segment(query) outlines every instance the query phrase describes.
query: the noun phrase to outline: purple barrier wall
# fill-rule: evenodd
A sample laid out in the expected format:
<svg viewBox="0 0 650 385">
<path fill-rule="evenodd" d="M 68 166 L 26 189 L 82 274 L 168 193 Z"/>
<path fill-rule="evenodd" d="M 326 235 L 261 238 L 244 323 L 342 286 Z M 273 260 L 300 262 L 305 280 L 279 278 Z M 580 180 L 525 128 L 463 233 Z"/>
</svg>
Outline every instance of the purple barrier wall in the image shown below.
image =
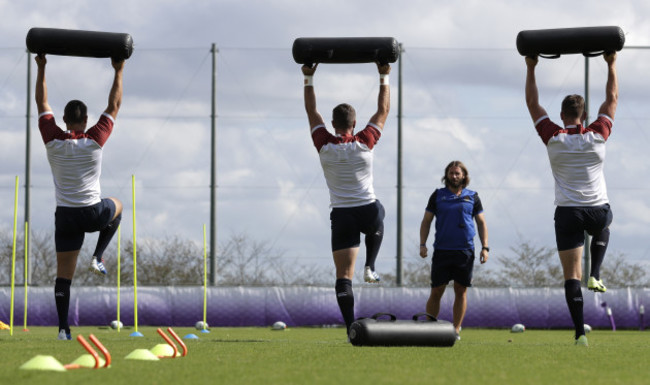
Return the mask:
<svg viewBox="0 0 650 385">
<path fill-rule="evenodd" d="M 268 326 L 280 319 L 292 326 L 343 324 L 332 288 L 314 287 L 216 287 L 207 289 L 207 318 L 209 326 Z M 468 327 L 508 327 L 520 322 L 530 328 L 572 328 L 562 288 L 470 288 L 468 292 L 468 308 L 464 324 Z M 191 326 L 203 318 L 203 287 L 139 287 L 138 292 L 138 324 L 157 326 Z M 612 309 L 617 328 L 639 328 L 639 305 L 650 306 L 650 288 L 628 289 L 611 289 L 604 294 L 583 290 L 585 322 L 596 328 L 609 328 L 610 324 L 603 301 Z M 429 288 L 392 288 L 355 286 L 355 311 L 357 317 L 367 317 L 379 312 L 393 313 L 400 319 L 410 319 L 413 314 L 424 311 L 429 292 Z M 71 293 L 70 320 L 72 325 L 107 325 L 116 318 L 117 304 L 117 290 L 109 287 L 73 287 Z M 58 324 L 53 295 L 53 287 L 32 287 L 28 293 L 28 324 L 35 326 L 52 326 Z M 121 320 L 126 325 L 133 325 L 133 288 L 122 288 L 121 293 Z M 9 323 L 10 289 L 4 286 L 0 291 L 0 320 Z M 23 324 L 23 304 L 24 292 L 21 286 L 15 290 L 14 326 Z M 450 320 L 454 292 L 450 289 L 443 297 L 439 319 Z"/>
</svg>

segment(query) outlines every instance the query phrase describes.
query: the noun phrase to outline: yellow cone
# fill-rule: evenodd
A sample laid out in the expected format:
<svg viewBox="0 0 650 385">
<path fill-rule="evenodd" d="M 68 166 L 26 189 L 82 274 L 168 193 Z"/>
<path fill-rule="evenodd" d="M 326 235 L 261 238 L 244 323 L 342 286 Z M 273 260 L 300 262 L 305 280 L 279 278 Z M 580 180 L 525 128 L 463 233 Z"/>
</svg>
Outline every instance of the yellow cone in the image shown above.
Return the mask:
<svg viewBox="0 0 650 385">
<path fill-rule="evenodd" d="M 159 359 L 157 356 L 150 351 L 146 349 L 136 349 L 130 353 L 124 358 L 126 359 L 137 360 L 141 360 L 158 361 Z"/>
<path fill-rule="evenodd" d="M 75 364 L 85 368 L 94 368 L 95 366 L 95 361 L 94 357 L 90 354 L 84 354 L 71 363 Z M 103 367 L 105 363 L 104 359 L 100 357 L 99 360 L 99 368 Z"/>
<path fill-rule="evenodd" d="M 174 349 L 168 344 L 159 344 L 149 350 L 158 357 L 173 357 L 174 353 Z M 176 356 L 177 356 L 181 355 L 177 351 Z"/>
<path fill-rule="evenodd" d="M 60 362 L 56 360 L 53 356 L 37 355 L 22 365 L 19 369 L 32 370 L 43 370 L 58 371 L 62 372 L 67 371 Z"/>
</svg>

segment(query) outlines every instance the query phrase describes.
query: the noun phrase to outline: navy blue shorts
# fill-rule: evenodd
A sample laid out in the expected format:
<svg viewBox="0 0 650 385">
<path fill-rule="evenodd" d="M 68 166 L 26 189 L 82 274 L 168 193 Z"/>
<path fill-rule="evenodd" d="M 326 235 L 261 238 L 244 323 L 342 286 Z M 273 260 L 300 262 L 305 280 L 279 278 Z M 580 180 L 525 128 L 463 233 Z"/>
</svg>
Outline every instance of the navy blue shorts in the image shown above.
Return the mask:
<svg viewBox="0 0 650 385">
<path fill-rule="evenodd" d="M 471 287 L 473 272 L 473 267 L 475 258 L 473 249 L 467 250 L 444 250 L 434 249 L 432 260 L 431 275 L 431 287 L 436 287 L 446 285 L 452 280 L 456 283 L 466 287 Z"/>
<path fill-rule="evenodd" d="M 576 207 L 558 206 L 555 211 L 555 224 L 556 242 L 558 251 L 568 250 L 580 247 L 584 245 L 585 232 L 592 236 L 599 234 L 611 224 L 613 216 L 609 203 L 604 205 L 592 207 Z"/>
<path fill-rule="evenodd" d="M 385 214 L 384 206 L 378 200 L 370 204 L 362 206 L 345 208 L 333 208 L 330 213 L 331 227 L 331 245 L 332 251 L 356 247 L 360 246 L 360 233 L 368 234 L 385 231 L 383 222 Z"/>
<path fill-rule="evenodd" d="M 86 232 L 95 232 L 104 229 L 112 220 L 116 211 L 115 203 L 111 199 L 105 198 L 95 205 L 84 207 L 69 207 L 57 206 L 55 214 L 55 244 L 57 252 L 62 252 L 80 250 L 83 243 Z"/>
</svg>

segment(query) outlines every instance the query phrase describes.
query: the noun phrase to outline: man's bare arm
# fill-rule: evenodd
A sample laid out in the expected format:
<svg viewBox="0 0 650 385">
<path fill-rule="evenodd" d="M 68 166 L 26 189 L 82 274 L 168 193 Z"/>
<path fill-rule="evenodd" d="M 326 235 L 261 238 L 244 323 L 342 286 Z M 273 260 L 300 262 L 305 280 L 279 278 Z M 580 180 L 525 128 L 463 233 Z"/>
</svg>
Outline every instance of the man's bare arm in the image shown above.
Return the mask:
<svg viewBox="0 0 650 385">
<path fill-rule="evenodd" d="M 123 93 L 123 71 L 125 60 L 118 61 L 112 60 L 112 65 L 115 71 L 113 83 L 109 95 L 108 102 L 108 106 L 104 112 L 110 115 L 115 119 L 121 106 Z"/>
<path fill-rule="evenodd" d="M 388 116 L 390 108 L 390 87 L 388 83 L 388 76 L 391 68 L 389 64 L 381 65 L 377 62 L 378 72 L 379 72 L 381 81 L 378 99 L 378 107 L 376 113 L 371 117 L 370 122 L 383 129 L 383 128 Z"/>
<path fill-rule="evenodd" d="M 48 102 L 47 87 L 45 76 L 45 69 L 47 61 L 45 55 L 38 54 L 35 58 L 37 65 L 37 75 L 35 93 L 35 97 L 37 109 L 39 115 L 45 112 L 51 111 L 51 107 L 50 107 Z"/>
<path fill-rule="evenodd" d="M 547 113 L 544 108 L 539 104 L 539 96 L 535 74 L 535 66 L 537 65 L 538 61 L 537 57 L 526 57 L 527 73 L 526 77 L 525 90 L 526 103 L 532 120 L 535 122 L 541 117 L 548 114 Z"/>
<path fill-rule="evenodd" d="M 616 58 L 616 52 L 608 54 L 604 54 L 604 59 L 607 63 L 608 67 L 608 77 L 606 87 L 606 99 L 599 109 L 599 114 L 604 114 L 613 119 L 617 108 L 618 90 L 618 86 L 617 75 L 615 66 Z"/>
<path fill-rule="evenodd" d="M 324 120 L 318 111 L 316 105 L 316 98 L 313 83 L 313 76 L 316 70 L 318 64 L 316 64 L 312 67 L 305 65 L 302 66 L 302 71 L 305 77 L 304 96 L 305 109 L 308 117 L 310 129 L 324 124 Z"/>
</svg>

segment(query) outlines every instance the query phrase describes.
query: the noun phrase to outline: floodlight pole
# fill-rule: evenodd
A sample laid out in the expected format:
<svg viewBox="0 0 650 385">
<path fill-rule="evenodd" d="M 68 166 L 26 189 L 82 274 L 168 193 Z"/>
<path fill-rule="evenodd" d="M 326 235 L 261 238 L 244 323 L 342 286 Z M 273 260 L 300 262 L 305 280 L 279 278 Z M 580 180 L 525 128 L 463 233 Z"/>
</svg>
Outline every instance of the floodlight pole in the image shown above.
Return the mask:
<svg viewBox="0 0 650 385">
<path fill-rule="evenodd" d="M 583 265 L 582 284 L 587 286 L 587 282 L 590 275 L 591 267 L 590 237 L 588 233 L 585 230 L 584 234 L 583 261 Z M 585 64 L 585 78 L 584 83 L 585 91 L 584 89 L 585 99 L 585 108 L 586 118 L 584 124 L 585 127 L 589 125 L 589 56 L 584 56 Z"/>
<path fill-rule="evenodd" d="M 25 186 L 24 221 L 25 223 L 29 223 L 30 219 L 30 200 L 31 168 L 31 164 L 30 160 L 31 156 L 31 127 L 30 123 L 31 113 L 31 54 L 27 49 L 27 79 L 26 102 L 26 139 L 25 162 Z M 25 249 L 25 256 L 28 260 L 25 266 L 28 266 L 27 276 L 27 283 L 31 283 L 32 273 L 32 264 L 29 263 L 31 237 L 26 234 L 24 235 L 25 243 L 24 245 Z M 25 226 L 26 232 L 29 232 L 30 226 Z"/>
<path fill-rule="evenodd" d="M 397 209 L 397 245 L 395 285 L 399 287 L 402 286 L 403 271 L 402 266 L 403 262 L 402 245 L 402 161 L 402 60 L 403 48 L 401 43 L 397 46 L 399 47 L 398 76 L 398 100 L 397 123 Z"/>
<path fill-rule="evenodd" d="M 218 51 L 214 42 L 211 46 L 212 60 L 212 76 L 211 99 L 211 172 L 210 195 L 210 281 L 210 285 L 213 286 L 216 284 L 216 271 L 217 273 L 216 258 L 217 244 L 216 239 L 217 235 L 216 218 L 216 206 L 217 168 L 216 147 L 217 143 L 216 132 L 216 54 Z"/>
</svg>

